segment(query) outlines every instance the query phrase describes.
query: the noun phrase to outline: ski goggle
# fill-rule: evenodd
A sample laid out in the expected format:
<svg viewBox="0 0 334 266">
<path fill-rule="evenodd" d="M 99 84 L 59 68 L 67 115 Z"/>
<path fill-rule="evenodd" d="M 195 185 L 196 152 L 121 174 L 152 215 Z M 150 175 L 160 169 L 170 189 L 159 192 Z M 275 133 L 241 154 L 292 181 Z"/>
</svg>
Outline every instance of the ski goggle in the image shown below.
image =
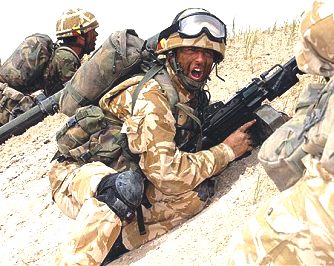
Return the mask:
<svg viewBox="0 0 334 266">
<path fill-rule="evenodd" d="M 176 24 L 177 28 L 177 32 L 179 33 L 182 38 L 195 38 L 199 36 L 204 33 L 207 35 L 210 40 L 217 42 L 224 42 L 226 45 L 226 25 L 219 19 L 212 14 L 202 13 L 196 13 L 185 17 L 179 20 Z"/>
</svg>

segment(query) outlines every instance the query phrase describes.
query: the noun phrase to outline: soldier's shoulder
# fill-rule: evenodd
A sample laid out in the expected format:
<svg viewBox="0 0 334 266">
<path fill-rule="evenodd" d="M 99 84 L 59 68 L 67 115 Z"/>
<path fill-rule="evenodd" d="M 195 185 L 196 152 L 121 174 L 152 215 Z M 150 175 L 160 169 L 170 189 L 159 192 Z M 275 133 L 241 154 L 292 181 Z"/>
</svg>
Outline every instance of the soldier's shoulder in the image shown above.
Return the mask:
<svg viewBox="0 0 334 266">
<path fill-rule="evenodd" d="M 80 61 L 80 60 L 75 52 L 70 48 L 66 46 L 59 46 L 55 51 L 55 57 L 59 59 L 71 59 L 76 61 Z"/>
</svg>

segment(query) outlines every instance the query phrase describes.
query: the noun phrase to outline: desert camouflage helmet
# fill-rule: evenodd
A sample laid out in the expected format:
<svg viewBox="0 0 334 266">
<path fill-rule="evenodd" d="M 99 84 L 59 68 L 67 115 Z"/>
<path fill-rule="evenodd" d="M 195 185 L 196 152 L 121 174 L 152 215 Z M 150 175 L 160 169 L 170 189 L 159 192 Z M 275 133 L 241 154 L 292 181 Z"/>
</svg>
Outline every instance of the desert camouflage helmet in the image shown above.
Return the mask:
<svg viewBox="0 0 334 266">
<path fill-rule="evenodd" d="M 302 19 L 299 30 L 299 41 L 296 46 L 295 53 L 298 66 L 301 70 L 307 73 L 329 77 L 334 75 L 334 0 L 315 0 L 311 10 L 305 13 Z"/>
<path fill-rule="evenodd" d="M 60 18 L 57 22 L 56 27 L 56 35 L 58 39 L 69 37 L 76 36 L 83 34 L 98 27 L 99 25 L 94 15 L 90 12 L 89 12 L 79 8 L 75 10 L 71 9 L 63 13 Z"/>
<path fill-rule="evenodd" d="M 158 55 L 180 47 L 190 47 L 188 46 L 203 48 L 212 50 L 216 52 L 218 62 L 224 58 L 226 39 L 226 27 L 224 23 L 205 9 L 197 8 L 189 8 L 181 12 L 175 17 L 171 26 L 173 32 L 166 38 L 162 38 L 159 43 L 157 51 Z"/>
</svg>

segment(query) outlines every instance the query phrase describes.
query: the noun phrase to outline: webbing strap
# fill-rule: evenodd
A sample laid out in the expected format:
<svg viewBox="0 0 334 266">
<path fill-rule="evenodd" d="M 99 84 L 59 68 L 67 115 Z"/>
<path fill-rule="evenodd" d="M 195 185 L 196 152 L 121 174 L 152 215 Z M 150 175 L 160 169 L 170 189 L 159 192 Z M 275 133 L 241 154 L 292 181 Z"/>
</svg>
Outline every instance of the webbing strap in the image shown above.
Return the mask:
<svg viewBox="0 0 334 266">
<path fill-rule="evenodd" d="M 132 102 L 131 115 L 133 115 L 133 112 L 135 104 L 139 94 L 140 89 L 142 88 L 144 84 L 154 77 L 157 73 L 163 69 L 165 67 L 162 65 L 154 65 L 145 75 L 141 81 L 140 81 L 135 90 L 133 94 L 132 95 Z"/>
<path fill-rule="evenodd" d="M 200 119 L 194 115 L 191 111 L 189 107 L 183 104 L 177 103 L 175 106 L 180 109 L 184 112 L 195 121 L 198 126 L 199 126 L 201 130 L 202 129 L 202 125 Z"/>
<path fill-rule="evenodd" d="M 96 154 L 97 154 L 98 151 L 102 149 L 102 145 L 101 144 L 97 144 L 94 148 L 90 148 L 90 150 L 80 156 L 80 158 L 83 162 L 87 163 L 92 157 L 93 156 Z"/>
<path fill-rule="evenodd" d="M 140 235 L 142 235 L 146 234 L 146 230 L 145 227 L 143 214 L 142 209 L 142 205 L 139 205 L 136 211 L 137 215 L 137 221 L 138 229 L 140 233 Z"/>
<path fill-rule="evenodd" d="M 178 96 L 173 86 L 169 86 L 166 84 L 160 84 L 158 80 L 156 81 L 159 83 L 169 96 L 169 101 L 173 101 L 171 108 L 174 110 L 174 107 L 181 109 L 187 115 L 194 120 L 197 125 L 199 126 L 200 130 L 200 132 L 197 143 L 197 151 L 202 149 L 202 125 L 200 119 L 194 115 L 190 109 L 185 105 L 178 103 Z M 164 69 L 164 65 L 158 65 L 156 64 L 147 72 L 141 81 L 140 81 L 132 95 L 132 104 L 131 115 L 133 115 L 133 112 L 135 104 L 139 94 L 140 90 L 146 82 L 155 77 L 157 73 Z M 170 94 L 174 95 L 175 92 L 175 97 L 174 97 Z M 175 116 L 174 112 L 173 113 Z"/>
<path fill-rule="evenodd" d="M 80 106 L 84 106 L 88 104 L 89 102 L 90 104 L 90 101 L 84 97 L 80 95 L 70 83 L 70 82 L 66 84 L 66 88 L 68 92 L 72 97 Z"/>
<path fill-rule="evenodd" d="M 56 137 L 57 142 L 61 136 L 62 137 L 67 131 L 69 129 L 76 125 L 78 122 L 75 116 L 70 117 L 69 119 L 63 127 L 57 132 Z"/>
<path fill-rule="evenodd" d="M 174 105 L 181 110 L 188 116 L 195 121 L 195 123 L 199 126 L 200 130 L 200 133 L 198 138 L 196 147 L 196 151 L 198 151 L 202 149 L 202 124 L 199 118 L 193 114 L 189 107 L 183 104 L 178 103 Z"/>
</svg>

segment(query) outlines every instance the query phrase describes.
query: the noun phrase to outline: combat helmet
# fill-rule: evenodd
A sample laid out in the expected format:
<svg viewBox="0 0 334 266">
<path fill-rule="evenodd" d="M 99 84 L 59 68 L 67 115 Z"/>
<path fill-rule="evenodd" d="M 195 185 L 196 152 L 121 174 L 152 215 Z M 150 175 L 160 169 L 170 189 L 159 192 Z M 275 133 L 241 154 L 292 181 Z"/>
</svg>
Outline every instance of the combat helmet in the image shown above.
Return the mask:
<svg viewBox="0 0 334 266">
<path fill-rule="evenodd" d="M 296 60 L 299 68 L 306 73 L 330 77 L 334 75 L 334 7 L 334 2 L 331 0 L 323 1 L 325 0 L 318 1 L 318 0 L 313 3 L 312 9 L 304 14 L 299 29 L 299 40 L 295 48 Z"/>
<path fill-rule="evenodd" d="M 85 33 L 98 27 L 99 24 L 95 17 L 91 12 L 79 8 L 77 9 L 71 9 L 63 13 L 59 19 L 56 24 L 56 35 L 58 39 L 62 39 L 68 37 L 79 36 Z"/>
<path fill-rule="evenodd" d="M 225 52 L 227 30 L 226 32 L 226 25 L 218 18 L 205 9 L 199 8 L 188 8 L 177 14 L 170 27 L 169 27 L 160 33 L 160 39 L 156 53 L 159 54 L 168 54 L 172 59 L 172 67 L 186 88 L 190 90 L 196 90 L 201 89 L 205 85 L 206 81 L 201 82 L 192 80 L 184 75 L 182 71 L 178 66 L 178 63 L 176 62 L 175 49 L 182 47 L 197 47 L 205 49 L 211 49 L 214 53 L 214 61 L 216 65 L 223 60 Z"/>
<path fill-rule="evenodd" d="M 226 41 L 226 26 L 222 21 L 205 9 L 199 8 L 189 8 L 180 12 L 174 19 L 171 26 L 162 32 L 161 36 L 162 36 L 157 52 L 158 54 L 165 53 L 176 48 L 190 46 L 214 50 L 216 54 L 216 62 L 218 63 L 224 58 Z M 164 35 L 168 35 L 166 39 Z"/>
</svg>

